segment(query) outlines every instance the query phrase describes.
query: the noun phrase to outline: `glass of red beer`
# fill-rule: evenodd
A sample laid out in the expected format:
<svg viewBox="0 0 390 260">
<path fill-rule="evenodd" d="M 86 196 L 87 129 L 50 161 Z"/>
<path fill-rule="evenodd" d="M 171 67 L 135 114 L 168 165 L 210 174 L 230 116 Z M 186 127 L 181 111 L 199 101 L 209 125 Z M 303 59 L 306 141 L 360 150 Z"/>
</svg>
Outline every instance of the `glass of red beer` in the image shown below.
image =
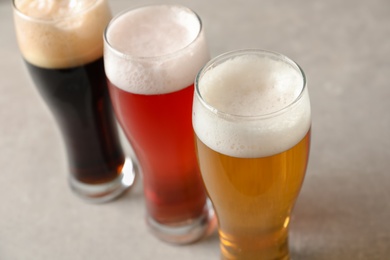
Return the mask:
<svg viewBox="0 0 390 260">
<path fill-rule="evenodd" d="M 116 115 L 138 158 L 142 174 L 147 210 L 147 222 L 153 233 L 163 241 L 179 244 L 191 243 L 199 239 L 212 229 L 214 221 L 213 209 L 208 202 L 200 174 L 195 153 L 194 136 L 191 120 L 194 87 L 193 82 L 198 71 L 210 58 L 201 21 L 198 15 L 186 7 L 170 5 L 152 5 L 125 11 L 112 19 L 104 34 L 104 58 L 106 74 L 108 79 L 110 94 Z"/>
<path fill-rule="evenodd" d="M 126 159 L 120 143 L 116 122 L 112 109 L 104 70 L 103 55 L 103 32 L 111 17 L 111 12 L 106 0 L 13 0 L 15 29 L 20 50 L 31 77 L 44 101 L 52 113 L 62 134 L 67 154 L 71 174 L 69 180 L 72 190 L 83 199 L 90 202 L 106 202 L 119 196 L 132 185 L 135 177 L 135 165 L 131 159 Z"/>
</svg>

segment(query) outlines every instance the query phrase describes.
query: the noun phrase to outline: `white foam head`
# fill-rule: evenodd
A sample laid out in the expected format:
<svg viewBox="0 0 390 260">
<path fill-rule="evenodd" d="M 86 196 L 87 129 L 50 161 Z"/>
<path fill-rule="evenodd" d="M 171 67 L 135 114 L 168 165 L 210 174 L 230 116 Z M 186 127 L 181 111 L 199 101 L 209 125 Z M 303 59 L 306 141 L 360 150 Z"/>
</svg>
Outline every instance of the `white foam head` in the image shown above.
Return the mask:
<svg viewBox="0 0 390 260">
<path fill-rule="evenodd" d="M 50 68 L 65 68 L 82 65 L 93 61 L 103 56 L 103 42 L 102 37 L 104 29 L 111 18 L 111 12 L 106 0 L 92 0 L 88 1 L 82 0 L 15 0 L 14 5 L 14 19 L 18 41 L 21 52 L 25 59 L 31 63 L 41 67 Z"/>
<path fill-rule="evenodd" d="M 299 142 L 309 130 L 311 122 L 310 103 L 304 75 L 298 66 L 287 58 L 279 54 L 257 50 L 245 50 L 225 54 L 209 62 L 199 74 L 196 81 L 196 88 L 197 94 L 194 98 L 193 117 L 193 125 L 196 133 L 202 142 L 214 150 L 230 156 L 247 158 L 264 157 L 279 153 L 290 148 Z"/>
<path fill-rule="evenodd" d="M 209 58 L 209 54 L 200 19 L 195 13 L 186 7 L 166 5 L 153 5 L 127 11 L 120 14 L 111 21 L 105 33 L 104 55 L 106 75 L 114 85 L 126 91 L 138 94 L 162 94 L 176 91 L 193 84 L 195 76 L 199 70 Z"/>
</svg>

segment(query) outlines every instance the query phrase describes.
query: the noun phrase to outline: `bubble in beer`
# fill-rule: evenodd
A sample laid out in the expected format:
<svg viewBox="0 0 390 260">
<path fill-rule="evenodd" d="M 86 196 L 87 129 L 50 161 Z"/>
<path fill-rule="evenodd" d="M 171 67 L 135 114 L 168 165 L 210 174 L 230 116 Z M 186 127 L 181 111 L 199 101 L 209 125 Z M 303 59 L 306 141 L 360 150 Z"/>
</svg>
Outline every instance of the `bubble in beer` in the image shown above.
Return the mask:
<svg viewBox="0 0 390 260">
<path fill-rule="evenodd" d="M 204 102 L 215 109 L 209 110 L 200 104 L 198 99 L 194 99 L 194 110 L 193 123 L 196 134 L 209 147 L 224 154 L 237 157 L 261 157 L 273 155 L 288 149 L 301 140 L 310 128 L 310 107 L 307 89 L 303 87 L 305 82 L 299 69 L 286 62 L 265 56 L 248 54 L 231 58 L 211 68 L 206 69 L 198 83 L 199 92 Z"/>
<path fill-rule="evenodd" d="M 104 29 L 111 17 L 111 13 L 105 0 L 95 0 L 91 1 L 73 0 L 16 0 L 15 5 L 18 11 L 15 15 L 15 23 L 17 30 L 18 43 L 21 51 L 26 60 L 37 66 L 47 68 L 64 68 L 77 66 L 94 61 L 102 56 L 102 36 Z M 22 15 L 27 15 L 37 20 L 23 20 Z"/>
<path fill-rule="evenodd" d="M 106 35 L 105 52 L 105 64 L 107 76 L 114 85 L 126 91 L 138 94 L 160 94 L 174 92 L 193 84 L 196 74 L 209 58 L 209 54 L 199 19 L 191 10 L 178 6 L 160 6 L 149 6 L 131 11 L 111 21 Z M 107 48 L 112 48 L 116 51 L 107 51 Z M 143 75 L 142 79 L 139 75 Z"/>
<path fill-rule="evenodd" d="M 76 13 L 86 10 L 98 1 L 68 0 L 15 0 L 15 4 L 18 9 L 23 13 L 31 17 L 39 19 L 45 19 L 50 20 L 63 18 Z"/>
<path fill-rule="evenodd" d="M 300 94 L 303 81 L 299 73 L 292 69 L 288 64 L 269 59 L 264 60 L 250 55 L 233 58 L 212 69 L 212 72 L 206 72 L 202 78 L 202 87 L 200 90 L 204 100 L 220 111 L 226 113 L 243 116 L 254 116 L 268 114 L 279 110 L 287 104 L 292 103 Z"/>
</svg>

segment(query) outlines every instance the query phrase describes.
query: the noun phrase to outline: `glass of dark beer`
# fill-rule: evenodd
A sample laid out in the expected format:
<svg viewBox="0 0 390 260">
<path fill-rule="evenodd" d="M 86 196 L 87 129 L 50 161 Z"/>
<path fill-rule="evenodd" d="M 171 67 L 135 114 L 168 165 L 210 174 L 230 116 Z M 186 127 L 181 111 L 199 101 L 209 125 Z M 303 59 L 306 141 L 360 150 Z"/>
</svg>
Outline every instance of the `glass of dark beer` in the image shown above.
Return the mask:
<svg viewBox="0 0 390 260">
<path fill-rule="evenodd" d="M 136 168 L 131 159 L 126 158 L 122 149 L 110 100 L 105 76 L 103 58 L 103 32 L 111 17 L 111 12 L 106 0 L 63 0 L 59 1 L 13 0 L 14 20 L 19 47 L 28 70 L 39 92 L 51 111 L 61 131 L 67 153 L 70 172 L 69 182 L 73 191 L 82 198 L 91 202 L 105 202 L 116 198 L 131 186 L 134 181 Z"/>
<path fill-rule="evenodd" d="M 193 124 L 196 135 L 197 151 L 202 177 L 218 218 L 221 254 L 223 260 L 251 259 L 255 260 L 262 259 L 266 260 L 289 259 L 288 232 L 291 211 L 298 195 L 305 175 L 309 154 L 311 127 L 311 115 L 310 102 L 304 72 L 296 63 L 281 54 L 260 50 L 241 50 L 227 53 L 213 59 L 200 71 L 195 82 L 195 94 L 193 106 Z"/>
<path fill-rule="evenodd" d="M 166 5 L 152 5 L 125 11 L 112 19 L 104 34 L 104 58 L 106 74 L 109 82 L 109 89 L 115 113 L 137 156 L 142 174 L 147 210 L 147 223 L 156 236 L 164 241 L 179 244 L 191 243 L 199 239 L 210 231 L 214 223 L 213 211 L 208 202 L 197 164 L 195 152 L 194 135 L 191 122 L 192 102 L 194 89 L 193 82 L 198 71 L 210 58 L 201 21 L 198 15 L 186 7 Z"/>
</svg>

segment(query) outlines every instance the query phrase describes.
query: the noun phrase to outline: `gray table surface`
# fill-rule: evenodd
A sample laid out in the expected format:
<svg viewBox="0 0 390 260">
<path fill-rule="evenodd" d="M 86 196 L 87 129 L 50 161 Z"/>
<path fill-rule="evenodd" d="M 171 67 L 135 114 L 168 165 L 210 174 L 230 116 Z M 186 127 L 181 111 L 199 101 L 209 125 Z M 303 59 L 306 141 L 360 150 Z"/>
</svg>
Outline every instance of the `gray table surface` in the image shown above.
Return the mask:
<svg viewBox="0 0 390 260">
<path fill-rule="evenodd" d="M 192 8 L 202 17 L 212 56 L 231 50 L 245 48 L 261 48 L 281 52 L 298 62 L 307 73 L 313 113 L 312 149 L 307 176 L 293 215 L 290 236 L 291 254 L 294 260 L 390 259 L 390 114 L 390 0 L 311 0 L 204 0 L 148 1 L 110 0 L 114 15 L 121 10 L 149 3 L 179 3 Z M 144 222 L 144 200 L 140 183 L 119 200 L 104 205 L 93 205 L 82 202 L 71 193 L 67 184 L 67 168 L 62 140 L 50 114 L 38 95 L 20 58 L 13 28 L 11 1 L 0 0 L 0 74 L 0 260 L 29 259 L 96 259 L 146 259 L 170 259 L 174 260 L 219 259 L 218 238 L 215 234 L 195 244 L 187 246 L 174 246 L 161 242 L 150 234 Z M 131 152 L 124 140 L 127 152 Z"/>
</svg>

